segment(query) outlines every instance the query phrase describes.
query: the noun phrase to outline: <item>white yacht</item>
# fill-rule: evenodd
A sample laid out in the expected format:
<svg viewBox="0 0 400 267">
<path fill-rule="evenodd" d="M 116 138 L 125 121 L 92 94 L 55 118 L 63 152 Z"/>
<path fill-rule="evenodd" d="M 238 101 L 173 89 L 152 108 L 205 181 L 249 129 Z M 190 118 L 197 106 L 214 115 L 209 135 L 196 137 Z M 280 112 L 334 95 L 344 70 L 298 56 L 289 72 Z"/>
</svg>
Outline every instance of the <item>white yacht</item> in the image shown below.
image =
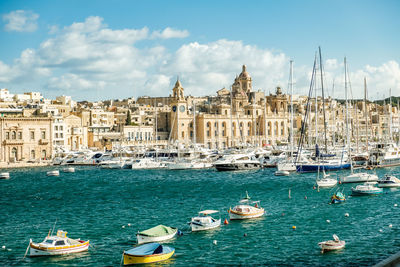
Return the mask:
<svg viewBox="0 0 400 267">
<path fill-rule="evenodd" d="M 385 176 L 377 181 L 378 185 L 378 187 L 383 188 L 395 188 L 400 187 L 400 179 L 397 178 L 397 177 L 390 175 L 385 175 Z"/>
<path fill-rule="evenodd" d="M 261 169 L 261 164 L 259 160 L 255 159 L 254 155 L 252 154 L 233 154 L 231 155 L 227 155 L 222 158 L 218 160 L 214 163 L 214 167 L 219 171 L 228 171 L 249 170 Z"/>
<path fill-rule="evenodd" d="M 131 161 L 131 169 L 137 170 L 138 169 L 163 169 L 167 168 L 167 163 L 163 161 L 157 161 L 152 158 L 142 158 L 138 159 L 135 159 Z"/>
<path fill-rule="evenodd" d="M 353 183 L 370 182 L 374 182 L 378 181 L 378 177 L 377 175 L 363 172 L 356 172 L 344 177 L 343 177 L 340 179 L 342 183 Z"/>
</svg>

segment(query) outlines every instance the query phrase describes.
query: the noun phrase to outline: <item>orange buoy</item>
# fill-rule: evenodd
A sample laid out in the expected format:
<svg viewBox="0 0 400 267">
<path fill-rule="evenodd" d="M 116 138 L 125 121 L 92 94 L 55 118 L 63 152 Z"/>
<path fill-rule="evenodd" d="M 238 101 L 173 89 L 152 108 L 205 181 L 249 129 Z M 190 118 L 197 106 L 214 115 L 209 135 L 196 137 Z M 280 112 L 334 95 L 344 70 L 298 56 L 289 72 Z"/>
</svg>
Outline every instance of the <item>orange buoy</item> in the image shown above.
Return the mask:
<svg viewBox="0 0 400 267">
<path fill-rule="evenodd" d="M 295 230 L 296 230 L 296 226 L 292 226 L 292 229 Z"/>
<path fill-rule="evenodd" d="M 225 225 L 229 224 L 228 220 L 226 219 L 225 218 L 224 223 Z"/>
</svg>

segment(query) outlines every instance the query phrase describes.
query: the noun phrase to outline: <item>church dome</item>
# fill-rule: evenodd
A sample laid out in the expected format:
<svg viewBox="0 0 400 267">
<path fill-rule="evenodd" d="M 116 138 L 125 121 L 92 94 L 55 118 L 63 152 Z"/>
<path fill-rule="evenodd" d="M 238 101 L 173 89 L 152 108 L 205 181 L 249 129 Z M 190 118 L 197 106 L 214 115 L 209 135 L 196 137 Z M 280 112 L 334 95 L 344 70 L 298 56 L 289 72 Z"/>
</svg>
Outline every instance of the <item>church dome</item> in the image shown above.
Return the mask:
<svg viewBox="0 0 400 267">
<path fill-rule="evenodd" d="M 239 74 L 239 78 L 251 78 L 249 74 L 246 70 L 246 65 L 243 65 L 242 67 L 242 71 L 240 75 Z"/>
</svg>

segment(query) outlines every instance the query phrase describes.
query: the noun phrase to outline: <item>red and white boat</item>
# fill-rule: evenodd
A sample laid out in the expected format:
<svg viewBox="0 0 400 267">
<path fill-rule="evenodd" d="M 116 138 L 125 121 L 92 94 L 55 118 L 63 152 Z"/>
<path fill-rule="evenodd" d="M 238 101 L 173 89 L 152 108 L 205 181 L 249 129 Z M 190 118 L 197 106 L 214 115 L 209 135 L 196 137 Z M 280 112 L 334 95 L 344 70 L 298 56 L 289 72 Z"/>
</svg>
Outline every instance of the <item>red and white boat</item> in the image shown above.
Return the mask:
<svg viewBox="0 0 400 267">
<path fill-rule="evenodd" d="M 34 243 L 30 238 L 30 257 L 41 256 L 49 256 L 62 255 L 87 251 L 89 247 L 89 241 L 85 241 L 78 239 L 72 239 L 67 237 L 67 232 L 58 229 L 56 236 L 48 236 L 40 243 Z"/>
<path fill-rule="evenodd" d="M 318 243 L 318 245 L 321 249 L 322 254 L 323 253 L 326 251 L 330 251 L 343 249 L 345 246 L 346 241 L 340 240 L 336 234 L 333 235 L 334 240 L 323 241 L 323 242 Z"/>
</svg>

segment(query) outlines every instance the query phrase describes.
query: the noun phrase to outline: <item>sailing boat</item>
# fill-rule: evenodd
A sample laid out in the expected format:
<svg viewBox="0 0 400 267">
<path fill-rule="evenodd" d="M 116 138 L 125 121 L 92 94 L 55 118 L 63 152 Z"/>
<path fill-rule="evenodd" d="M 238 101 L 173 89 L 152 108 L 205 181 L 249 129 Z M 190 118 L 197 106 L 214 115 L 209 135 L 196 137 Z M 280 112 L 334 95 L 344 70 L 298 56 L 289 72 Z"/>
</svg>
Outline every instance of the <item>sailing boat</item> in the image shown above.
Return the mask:
<svg viewBox="0 0 400 267">
<path fill-rule="evenodd" d="M 325 173 L 325 170 L 323 170 L 323 177 L 324 178 L 320 179 L 319 178 L 320 171 L 318 171 L 317 178 L 316 182 L 319 188 L 326 188 L 335 186 L 337 183 L 337 179 L 330 178 L 330 175 Z"/>
<path fill-rule="evenodd" d="M 352 158 L 350 155 L 351 169 L 351 174 L 347 176 L 341 178 L 341 182 L 344 183 L 349 183 L 366 182 L 370 181 L 371 182 L 379 180 L 377 175 L 361 172 L 354 173 L 354 171 L 352 162 Z M 347 87 L 347 83 L 348 75 L 346 58 L 344 58 L 345 76 L 345 87 L 346 107 L 346 125 L 347 133 L 346 133 L 348 138 L 347 143 L 348 143 L 349 151 L 351 151 L 350 134 L 349 136 L 348 129 L 348 108 Z"/>
<path fill-rule="evenodd" d="M 318 97 L 315 91 L 315 113 L 315 142 L 316 146 L 315 157 L 318 161 L 315 160 L 311 162 L 307 163 L 296 163 L 296 168 L 298 172 L 316 172 L 320 170 L 335 170 L 346 169 L 350 168 L 350 164 L 347 159 L 347 155 L 343 152 L 341 157 L 334 157 L 335 155 L 327 154 L 327 140 L 326 133 L 325 110 L 324 90 L 323 83 L 323 72 L 321 50 L 319 47 L 319 67 L 321 84 L 322 98 L 322 106 L 324 121 L 324 134 L 325 154 L 321 154 L 318 147 L 318 125 L 317 121 L 318 113 L 318 107 L 317 103 Z M 307 103 L 306 114 L 303 122 L 302 129 L 302 133 L 299 144 L 298 153 L 297 158 L 299 155 L 299 151 L 301 151 L 302 140 L 304 136 L 305 125 L 309 111 L 310 106 L 310 99 L 312 94 L 312 90 L 316 90 L 314 87 L 316 86 L 317 70 L 316 57 L 314 61 L 314 66 L 311 81 L 309 95 Z M 321 161 L 321 157 L 323 160 Z"/>
</svg>

